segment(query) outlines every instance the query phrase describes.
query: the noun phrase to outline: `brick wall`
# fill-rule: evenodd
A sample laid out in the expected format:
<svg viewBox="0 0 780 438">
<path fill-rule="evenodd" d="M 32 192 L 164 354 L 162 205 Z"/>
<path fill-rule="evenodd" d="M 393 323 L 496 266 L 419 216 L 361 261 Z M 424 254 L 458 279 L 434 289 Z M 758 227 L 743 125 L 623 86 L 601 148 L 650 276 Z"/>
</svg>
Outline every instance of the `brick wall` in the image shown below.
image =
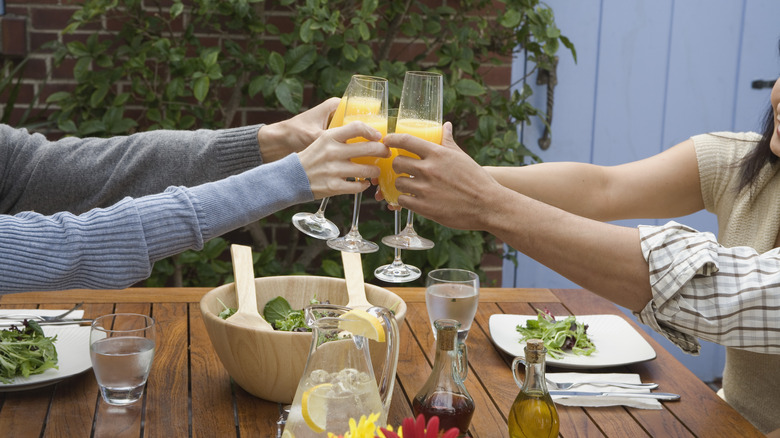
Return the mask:
<svg viewBox="0 0 780 438">
<path fill-rule="evenodd" d="M 54 92 L 68 89 L 74 85 L 72 69 L 74 64 L 66 62 L 55 68 L 51 55 L 42 49 L 43 45 L 53 40 L 68 41 L 74 38 L 84 40 L 94 32 L 110 32 L 118 28 L 117 24 L 105 18 L 99 23 L 63 37 L 60 32 L 67 24 L 70 17 L 79 7 L 76 0 L 5 0 L 6 14 L 0 18 L 0 63 L 6 59 L 20 59 L 26 55 L 30 55 L 10 124 L 18 123 L 21 113 L 32 106 L 40 110 L 47 96 Z M 239 109 L 232 126 L 272 122 L 289 116 L 263 106 L 262 99 L 254 99 Z M 511 59 L 506 59 L 502 65 L 485 67 L 479 72 L 490 86 L 505 89 L 511 81 Z M 490 285 L 501 286 L 501 259 L 495 256 L 487 256 L 482 266 L 488 274 Z M 401 58 L 413 56 L 424 48 L 410 44 L 403 44 L 391 49 L 392 54 Z M 278 26 L 285 28 L 285 15 L 278 15 Z M 0 102 L 6 103 L 7 95 L 0 95 Z M 56 138 L 58 133 L 47 133 L 50 138 Z M 33 105 L 33 99 L 38 96 L 38 105 Z M 219 44 L 219 39 L 215 37 L 214 44 Z M 445 0 L 431 0 L 435 2 Z"/>
</svg>

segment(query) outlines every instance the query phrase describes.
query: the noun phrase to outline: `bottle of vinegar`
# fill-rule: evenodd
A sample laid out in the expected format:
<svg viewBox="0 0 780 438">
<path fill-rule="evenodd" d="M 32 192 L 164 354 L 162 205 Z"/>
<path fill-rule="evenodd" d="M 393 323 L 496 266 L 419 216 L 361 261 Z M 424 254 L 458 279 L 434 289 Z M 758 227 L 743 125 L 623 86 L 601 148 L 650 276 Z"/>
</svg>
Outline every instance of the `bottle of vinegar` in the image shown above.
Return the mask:
<svg viewBox="0 0 780 438">
<path fill-rule="evenodd" d="M 461 324 L 457 320 L 439 319 L 434 322 L 437 334 L 437 348 L 433 368 L 429 377 L 423 387 L 414 398 L 412 404 L 413 412 L 415 417 L 422 413 L 425 418 L 426 422 L 433 416 L 438 416 L 440 421 L 440 430 L 445 431 L 453 427 L 459 428 L 460 437 L 466 434 L 475 409 L 474 402 L 463 383 L 466 377 L 467 369 L 466 346 L 458 340 L 457 334 Z"/>
<path fill-rule="evenodd" d="M 525 350 L 525 378 L 522 383 L 522 388 L 512 405 L 509 415 L 508 422 L 509 434 L 511 438 L 537 438 L 558 437 L 559 423 L 558 413 L 546 386 L 545 373 L 545 361 L 546 349 L 540 339 L 528 340 Z M 513 372 L 517 381 L 516 367 L 521 358 L 516 358 L 513 364 Z"/>
</svg>

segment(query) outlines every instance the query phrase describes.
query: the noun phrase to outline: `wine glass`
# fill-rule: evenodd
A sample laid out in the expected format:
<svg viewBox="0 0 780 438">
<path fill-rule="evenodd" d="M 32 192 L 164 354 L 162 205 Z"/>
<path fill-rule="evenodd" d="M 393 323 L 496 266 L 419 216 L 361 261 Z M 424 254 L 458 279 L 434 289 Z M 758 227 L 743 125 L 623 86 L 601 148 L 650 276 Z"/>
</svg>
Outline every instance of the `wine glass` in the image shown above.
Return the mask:
<svg viewBox="0 0 780 438">
<path fill-rule="evenodd" d="M 351 84 L 348 88 L 344 98 L 346 100 L 344 118 L 343 122 L 345 125 L 353 121 L 361 121 L 378 130 L 384 138 L 387 132 L 388 87 L 386 79 L 372 76 L 354 75 Z M 357 192 L 355 196 L 351 226 L 346 235 L 326 241 L 328 246 L 339 251 L 365 253 L 370 253 L 378 251 L 378 245 L 363 238 L 358 231 L 359 210 L 363 192 Z M 358 157 L 351 160 L 356 163 L 378 165 L 380 158 L 375 157 Z M 347 141 L 347 143 L 354 143 L 368 141 L 364 138 L 358 137 Z"/>
<path fill-rule="evenodd" d="M 421 272 L 419 268 L 404 263 L 401 258 L 401 250 L 398 248 L 394 248 L 394 259 L 392 263 L 378 267 L 374 272 L 376 278 L 383 281 L 393 283 L 400 283 L 413 281 L 421 276 Z M 388 133 L 394 132 L 397 119 L 398 109 L 390 109 L 388 112 Z M 392 157 L 380 160 L 380 169 L 383 174 L 392 171 Z M 394 233 L 400 233 L 400 209 L 394 211 Z"/>
<path fill-rule="evenodd" d="M 312 237 L 324 240 L 332 239 L 339 236 L 339 232 L 338 227 L 331 221 L 323 216 L 329 200 L 329 196 L 322 199 L 318 209 L 315 213 L 305 212 L 296 213 L 292 218 L 292 222 L 295 227 L 302 232 Z M 353 79 L 351 79 L 328 127 L 328 129 L 336 128 L 342 126 L 346 107 L 346 97 L 353 82 Z"/>
<path fill-rule="evenodd" d="M 441 74 L 429 72 L 409 71 L 405 75 L 395 132 L 410 134 L 422 139 L 436 143 L 441 144 L 442 133 L 443 103 L 443 78 Z M 413 229 L 413 211 L 408 211 L 406 227 L 401 232 L 391 236 L 387 236 L 382 239 L 383 243 L 393 248 L 418 250 L 433 248 L 434 242 L 421 237 Z M 391 165 L 390 170 L 384 178 L 380 175 L 380 187 L 385 198 L 390 205 L 397 206 L 400 193 L 395 186 L 395 182 L 399 175 L 394 172 Z M 416 155 L 401 149 L 391 148 L 392 155 L 391 159 L 399 155 L 407 156 L 419 159 Z"/>
</svg>

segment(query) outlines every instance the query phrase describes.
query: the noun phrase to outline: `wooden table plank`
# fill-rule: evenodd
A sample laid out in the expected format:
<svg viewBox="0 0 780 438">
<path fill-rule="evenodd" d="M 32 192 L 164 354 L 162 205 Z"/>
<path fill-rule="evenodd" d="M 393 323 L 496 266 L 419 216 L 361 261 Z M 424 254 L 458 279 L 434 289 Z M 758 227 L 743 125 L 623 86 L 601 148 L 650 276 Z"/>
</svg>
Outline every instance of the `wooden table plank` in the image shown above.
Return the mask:
<svg viewBox="0 0 780 438">
<path fill-rule="evenodd" d="M 218 436 L 223 437 L 234 435 L 236 430 L 233 412 L 233 402 L 229 376 L 218 357 L 209 339 L 198 304 L 189 304 L 190 324 L 190 365 L 192 432 L 192 437 L 205 437 Z"/>
<path fill-rule="evenodd" d="M 189 421 L 190 423 L 188 384 L 189 365 L 187 359 L 188 336 L 187 317 L 187 305 L 180 303 L 161 303 L 153 305 L 152 315 L 157 325 L 154 363 L 147 384 L 144 436 L 153 437 L 189 436 Z"/>
</svg>

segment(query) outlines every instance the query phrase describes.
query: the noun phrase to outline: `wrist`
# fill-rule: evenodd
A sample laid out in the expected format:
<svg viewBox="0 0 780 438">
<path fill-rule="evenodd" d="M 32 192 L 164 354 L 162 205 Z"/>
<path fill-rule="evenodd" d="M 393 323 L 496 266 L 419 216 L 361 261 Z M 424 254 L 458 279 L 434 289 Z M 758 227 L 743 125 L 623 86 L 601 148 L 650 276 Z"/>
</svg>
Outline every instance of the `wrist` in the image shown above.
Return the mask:
<svg viewBox="0 0 780 438">
<path fill-rule="evenodd" d="M 272 162 L 280 159 L 288 155 L 292 152 L 286 142 L 289 136 L 284 127 L 284 122 L 278 122 L 260 127 L 257 134 L 257 139 L 261 155 L 264 163 Z"/>
</svg>

